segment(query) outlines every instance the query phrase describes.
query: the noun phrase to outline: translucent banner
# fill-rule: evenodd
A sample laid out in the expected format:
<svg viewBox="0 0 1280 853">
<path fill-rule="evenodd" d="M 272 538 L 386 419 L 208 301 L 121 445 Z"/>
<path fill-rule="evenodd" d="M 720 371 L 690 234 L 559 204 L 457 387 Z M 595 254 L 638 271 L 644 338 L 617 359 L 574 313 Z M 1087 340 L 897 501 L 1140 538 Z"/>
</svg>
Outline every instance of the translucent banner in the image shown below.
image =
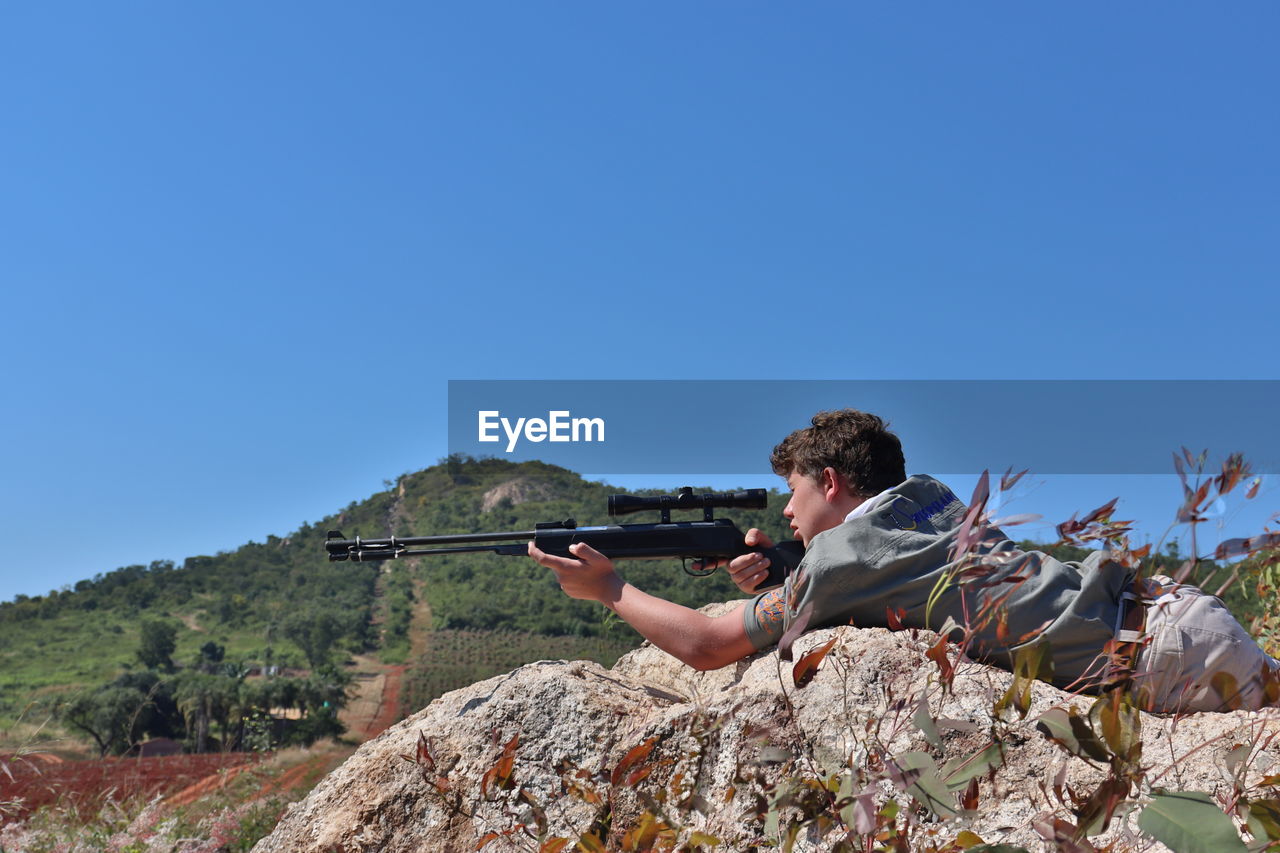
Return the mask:
<svg viewBox="0 0 1280 853">
<path fill-rule="evenodd" d="M 880 415 L 902 439 L 909 472 L 962 473 L 1027 469 L 1042 474 L 1165 474 L 1173 472 L 1172 454 L 1187 447 L 1194 455 L 1207 450 L 1210 467 L 1217 467 L 1228 453 L 1243 453 L 1258 474 L 1280 471 L 1280 458 L 1275 437 L 1280 419 L 1280 381 L 1238 380 L 867 381 L 577 380 L 569 381 L 457 380 L 449 382 L 449 452 L 521 460 L 538 459 L 577 471 L 628 474 L 677 474 L 686 472 L 740 474 L 768 472 L 769 451 L 790 431 L 807 426 L 815 411 L 852 407 Z"/>
</svg>

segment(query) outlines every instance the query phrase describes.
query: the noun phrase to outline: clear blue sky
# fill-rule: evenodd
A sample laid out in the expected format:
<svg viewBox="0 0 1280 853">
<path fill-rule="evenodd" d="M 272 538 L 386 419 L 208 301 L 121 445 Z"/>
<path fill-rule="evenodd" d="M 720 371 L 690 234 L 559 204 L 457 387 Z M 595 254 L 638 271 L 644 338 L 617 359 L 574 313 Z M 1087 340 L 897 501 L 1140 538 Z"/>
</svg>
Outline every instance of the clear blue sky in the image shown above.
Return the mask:
<svg viewBox="0 0 1280 853">
<path fill-rule="evenodd" d="M 223 550 L 313 521 L 444 455 L 446 380 L 490 378 L 1277 378 L 1274 333 L 1280 260 L 1280 112 L 1276 108 L 1280 6 L 1270 2 L 1154 4 L 612 3 L 185 3 L 9 3 L 0 13 L 0 262 L 6 321 L 0 344 L 4 399 L 0 428 L 0 598 L 39 593 L 126 564 Z M 1133 506 L 1172 514 L 1173 490 L 1093 481 L 1039 494 L 1048 511 L 1087 509 L 1133 486 Z M 769 401 L 744 400 L 740 411 L 690 413 L 690 420 L 725 429 Z"/>
</svg>

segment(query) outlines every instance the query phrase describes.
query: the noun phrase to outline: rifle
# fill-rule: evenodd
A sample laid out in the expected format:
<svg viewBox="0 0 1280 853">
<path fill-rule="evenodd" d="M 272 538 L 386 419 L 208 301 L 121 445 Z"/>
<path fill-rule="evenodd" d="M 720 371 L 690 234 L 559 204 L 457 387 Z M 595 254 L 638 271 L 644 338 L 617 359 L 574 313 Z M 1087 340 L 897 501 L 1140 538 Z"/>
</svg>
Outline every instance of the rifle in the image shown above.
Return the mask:
<svg viewBox="0 0 1280 853">
<path fill-rule="evenodd" d="M 341 531 L 329 530 L 325 545 L 330 561 L 369 561 L 453 553 L 486 552 L 510 556 L 526 556 L 530 539 L 544 552 L 569 558 L 569 545 L 584 542 L 612 559 L 678 558 L 685 562 L 684 570 L 691 575 L 709 575 L 716 569 L 691 569 L 687 560 L 706 562 L 731 558 L 754 551 L 765 554 L 771 561 L 766 579 L 756 586 L 758 590 L 781 584 L 803 557 L 803 544 L 791 540 L 769 548 L 747 546 L 742 533 L 731 520 L 713 517 L 713 508 L 764 508 L 767 504 L 766 489 L 753 489 L 730 493 L 694 493 L 692 487 L 683 487 L 676 494 L 647 497 L 614 494 L 608 498 L 608 515 L 614 517 L 641 511 L 659 510 L 660 523 L 589 526 L 579 527 L 574 519 L 536 524 L 533 530 L 522 531 L 376 539 L 346 539 Z M 702 521 L 671 521 L 672 510 L 703 510 Z M 492 544 L 511 541 L 519 544 Z"/>
</svg>

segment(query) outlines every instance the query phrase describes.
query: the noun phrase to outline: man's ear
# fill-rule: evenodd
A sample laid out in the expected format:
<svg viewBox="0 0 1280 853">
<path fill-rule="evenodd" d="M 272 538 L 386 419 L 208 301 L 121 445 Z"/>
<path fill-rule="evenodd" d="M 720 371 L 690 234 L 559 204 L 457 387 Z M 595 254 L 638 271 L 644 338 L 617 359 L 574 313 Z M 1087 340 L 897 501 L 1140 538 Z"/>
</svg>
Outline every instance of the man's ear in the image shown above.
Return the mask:
<svg viewBox="0 0 1280 853">
<path fill-rule="evenodd" d="M 821 473 L 819 484 L 828 503 L 834 503 L 842 497 L 850 496 L 849 486 L 846 478 L 829 465 Z"/>
</svg>

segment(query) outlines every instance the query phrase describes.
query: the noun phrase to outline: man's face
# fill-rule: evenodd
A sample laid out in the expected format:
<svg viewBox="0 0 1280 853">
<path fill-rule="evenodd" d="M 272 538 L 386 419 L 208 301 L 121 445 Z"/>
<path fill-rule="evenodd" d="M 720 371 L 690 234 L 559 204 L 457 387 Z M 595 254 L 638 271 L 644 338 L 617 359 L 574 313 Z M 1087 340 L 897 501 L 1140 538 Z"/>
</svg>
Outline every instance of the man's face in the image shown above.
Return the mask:
<svg viewBox="0 0 1280 853">
<path fill-rule="evenodd" d="M 786 479 L 792 494 L 783 514 L 790 522 L 793 538 L 800 539 L 807 548 L 812 538 L 819 533 L 832 528 L 843 522 L 847 511 L 841 509 L 829 500 L 830 487 L 826 480 L 828 475 L 821 475 L 817 480 L 794 470 Z"/>
</svg>

